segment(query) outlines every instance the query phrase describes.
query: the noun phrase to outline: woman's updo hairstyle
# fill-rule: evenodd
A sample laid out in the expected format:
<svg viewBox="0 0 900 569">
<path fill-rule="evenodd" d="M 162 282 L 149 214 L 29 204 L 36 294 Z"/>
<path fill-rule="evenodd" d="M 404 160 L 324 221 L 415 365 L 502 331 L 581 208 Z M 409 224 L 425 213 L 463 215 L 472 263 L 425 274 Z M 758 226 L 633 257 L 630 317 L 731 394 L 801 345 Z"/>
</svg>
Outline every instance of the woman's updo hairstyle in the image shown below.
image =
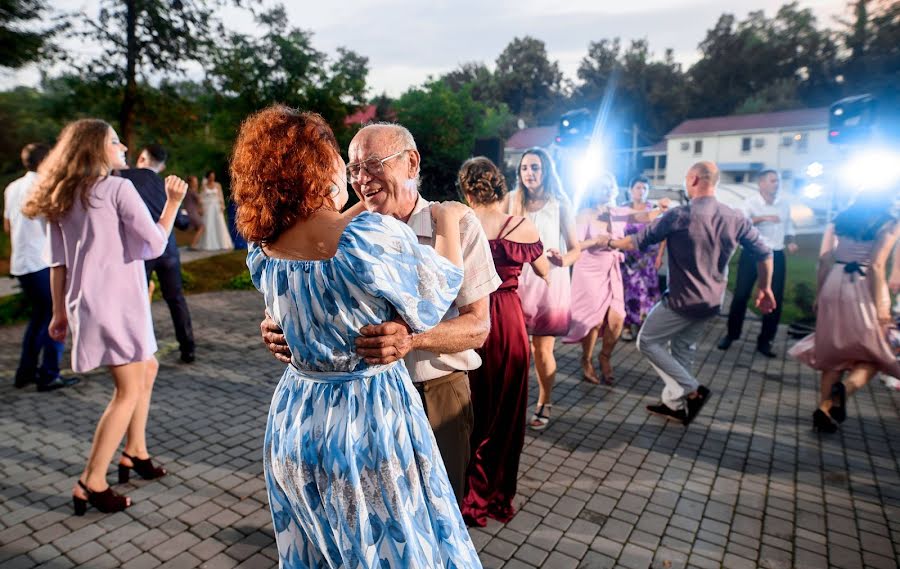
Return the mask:
<svg viewBox="0 0 900 569">
<path fill-rule="evenodd" d="M 492 161 L 485 157 L 475 157 L 464 162 L 459 171 L 457 185 L 464 198 L 478 205 L 488 205 L 500 201 L 507 195 L 508 191 L 505 178 L 500 170 Z"/>
</svg>

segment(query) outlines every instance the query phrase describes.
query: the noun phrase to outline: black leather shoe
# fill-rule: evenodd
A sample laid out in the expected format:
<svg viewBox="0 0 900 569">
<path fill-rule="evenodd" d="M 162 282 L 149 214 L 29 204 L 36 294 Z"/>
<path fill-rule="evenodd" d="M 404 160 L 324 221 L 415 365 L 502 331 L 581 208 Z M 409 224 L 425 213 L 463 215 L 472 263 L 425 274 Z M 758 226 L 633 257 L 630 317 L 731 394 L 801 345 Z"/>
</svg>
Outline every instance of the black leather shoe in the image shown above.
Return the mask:
<svg viewBox="0 0 900 569">
<path fill-rule="evenodd" d="M 728 350 L 733 343 L 734 339 L 727 335 L 721 339 L 717 346 L 719 350 Z"/>
<path fill-rule="evenodd" d="M 757 352 L 763 355 L 768 358 L 776 358 L 777 354 L 773 351 L 770 345 L 757 345 Z"/>
<path fill-rule="evenodd" d="M 37 391 L 42 392 L 46 392 L 72 386 L 77 384 L 80 382 L 80 378 L 76 377 L 72 377 L 64 378 L 59 376 L 48 382 L 37 385 Z"/>
<path fill-rule="evenodd" d="M 659 415 L 672 420 L 678 421 L 685 425 L 689 423 L 687 413 L 685 409 L 673 410 L 663 403 L 658 403 L 660 404 L 646 406 L 647 411 L 653 414 Z"/>
<path fill-rule="evenodd" d="M 15 388 L 19 389 L 23 388 L 32 383 L 35 383 L 36 379 L 34 374 L 29 375 L 27 374 L 18 374 L 17 372 L 14 383 Z"/>
<path fill-rule="evenodd" d="M 693 421 L 699 413 L 702 408 L 706 403 L 711 395 L 711 392 L 707 387 L 700 385 L 697 390 L 697 395 L 694 399 L 689 398 L 686 400 L 687 416 L 684 423 L 686 425 Z"/>
<path fill-rule="evenodd" d="M 189 364 L 195 362 L 195 353 L 193 348 L 187 350 L 182 350 L 180 358 L 182 362 Z"/>
</svg>

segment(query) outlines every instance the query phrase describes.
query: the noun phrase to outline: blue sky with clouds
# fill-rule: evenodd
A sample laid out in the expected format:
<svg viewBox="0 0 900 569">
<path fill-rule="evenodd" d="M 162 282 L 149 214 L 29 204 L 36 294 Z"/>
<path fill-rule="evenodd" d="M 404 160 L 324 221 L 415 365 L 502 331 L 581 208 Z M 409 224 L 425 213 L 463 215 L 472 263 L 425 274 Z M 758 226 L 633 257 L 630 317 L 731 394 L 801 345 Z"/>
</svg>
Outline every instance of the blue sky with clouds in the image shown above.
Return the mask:
<svg viewBox="0 0 900 569">
<path fill-rule="evenodd" d="M 513 37 L 530 35 L 545 41 L 551 58 L 558 60 L 565 74 L 573 80 L 580 59 L 585 55 L 589 42 L 619 36 L 625 41 L 646 37 L 654 54 L 662 55 L 666 48 L 673 48 L 678 61 L 688 65 L 698 58 L 696 47 L 722 12 L 730 12 L 742 19 L 749 11 L 761 9 L 772 15 L 784 2 L 777 0 L 632 0 L 628 1 L 590 0 L 425 0 L 366 0 L 308 1 L 285 2 L 291 24 L 314 32 L 313 45 L 329 54 L 342 45 L 369 57 L 371 94 L 386 92 L 395 97 L 411 86 L 469 61 L 492 62 Z M 804 0 L 799 5 L 813 9 L 820 22 L 833 27 L 837 16 L 847 16 L 845 0 Z M 17 84 L 34 84 L 40 75 L 34 67 L 0 76 L 0 89 Z M 221 13 L 228 27 L 250 33 L 254 32 L 252 21 L 241 11 L 230 7 Z M 56 0 L 50 3 L 65 10 L 80 10 L 90 15 L 98 13 L 98 0 Z M 85 53 L 95 52 L 97 48 L 69 41 L 68 48 Z M 202 69 L 190 69 L 190 75 L 202 75 Z"/>
</svg>

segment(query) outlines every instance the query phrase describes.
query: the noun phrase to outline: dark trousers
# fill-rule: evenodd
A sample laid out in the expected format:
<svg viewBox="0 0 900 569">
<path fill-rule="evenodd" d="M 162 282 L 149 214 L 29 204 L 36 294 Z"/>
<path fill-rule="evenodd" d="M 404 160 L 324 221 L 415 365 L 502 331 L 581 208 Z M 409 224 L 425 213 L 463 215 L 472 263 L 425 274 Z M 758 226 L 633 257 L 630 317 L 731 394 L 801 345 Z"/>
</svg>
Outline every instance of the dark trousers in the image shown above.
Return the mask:
<svg viewBox="0 0 900 569">
<path fill-rule="evenodd" d="M 193 350 L 195 345 L 190 314 L 183 292 L 180 259 L 178 255 L 164 255 L 156 259 L 146 261 L 145 265 L 148 281 L 152 272 L 156 272 L 163 297 L 168 304 L 173 322 L 176 337 L 182 352 Z"/>
<path fill-rule="evenodd" d="M 457 371 L 442 377 L 414 384 L 421 397 L 424 408 L 433 432 L 458 504 L 462 503 L 465 489 L 466 473 L 470 457 L 470 439 L 473 428 L 474 420 L 468 376 L 466 372 Z"/>
<path fill-rule="evenodd" d="M 41 384 L 54 380 L 59 374 L 59 366 L 65 344 L 52 340 L 49 335 L 48 327 L 52 317 L 52 300 L 50 286 L 50 268 L 19 276 L 18 277 L 25 299 L 31 311 L 31 316 L 24 336 L 20 361 L 16 376 L 18 382 L 36 381 Z M 38 363 L 40 358 L 41 364 L 38 370 Z"/>
<path fill-rule="evenodd" d="M 728 317 L 728 336 L 734 339 L 740 338 L 747 306 L 758 276 L 757 259 L 743 251 L 740 258 L 734 295 Z M 774 269 L 772 279 L 772 287 L 777 305 L 775 310 L 769 314 L 763 315 L 761 331 L 757 339 L 757 346 L 769 346 L 775 338 L 782 310 L 785 282 L 785 257 L 783 251 L 773 251 L 773 257 Z"/>
</svg>

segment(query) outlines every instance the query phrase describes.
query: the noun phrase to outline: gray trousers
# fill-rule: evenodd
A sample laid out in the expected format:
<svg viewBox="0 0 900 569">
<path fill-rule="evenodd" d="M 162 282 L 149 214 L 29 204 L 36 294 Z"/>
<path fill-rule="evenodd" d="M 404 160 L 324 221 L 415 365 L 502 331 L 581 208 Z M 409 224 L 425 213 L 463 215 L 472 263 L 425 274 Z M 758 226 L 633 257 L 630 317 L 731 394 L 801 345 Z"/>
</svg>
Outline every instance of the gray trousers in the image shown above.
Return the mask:
<svg viewBox="0 0 900 569">
<path fill-rule="evenodd" d="M 637 339 L 637 348 L 650 362 L 652 366 L 665 383 L 661 401 L 674 411 L 684 408 L 686 395 L 696 390 L 701 385 L 691 372 L 698 342 L 708 322 L 712 317 L 704 319 L 690 319 L 680 315 L 669 308 L 667 299 L 663 298 L 651 310 L 645 320 Z"/>
</svg>

